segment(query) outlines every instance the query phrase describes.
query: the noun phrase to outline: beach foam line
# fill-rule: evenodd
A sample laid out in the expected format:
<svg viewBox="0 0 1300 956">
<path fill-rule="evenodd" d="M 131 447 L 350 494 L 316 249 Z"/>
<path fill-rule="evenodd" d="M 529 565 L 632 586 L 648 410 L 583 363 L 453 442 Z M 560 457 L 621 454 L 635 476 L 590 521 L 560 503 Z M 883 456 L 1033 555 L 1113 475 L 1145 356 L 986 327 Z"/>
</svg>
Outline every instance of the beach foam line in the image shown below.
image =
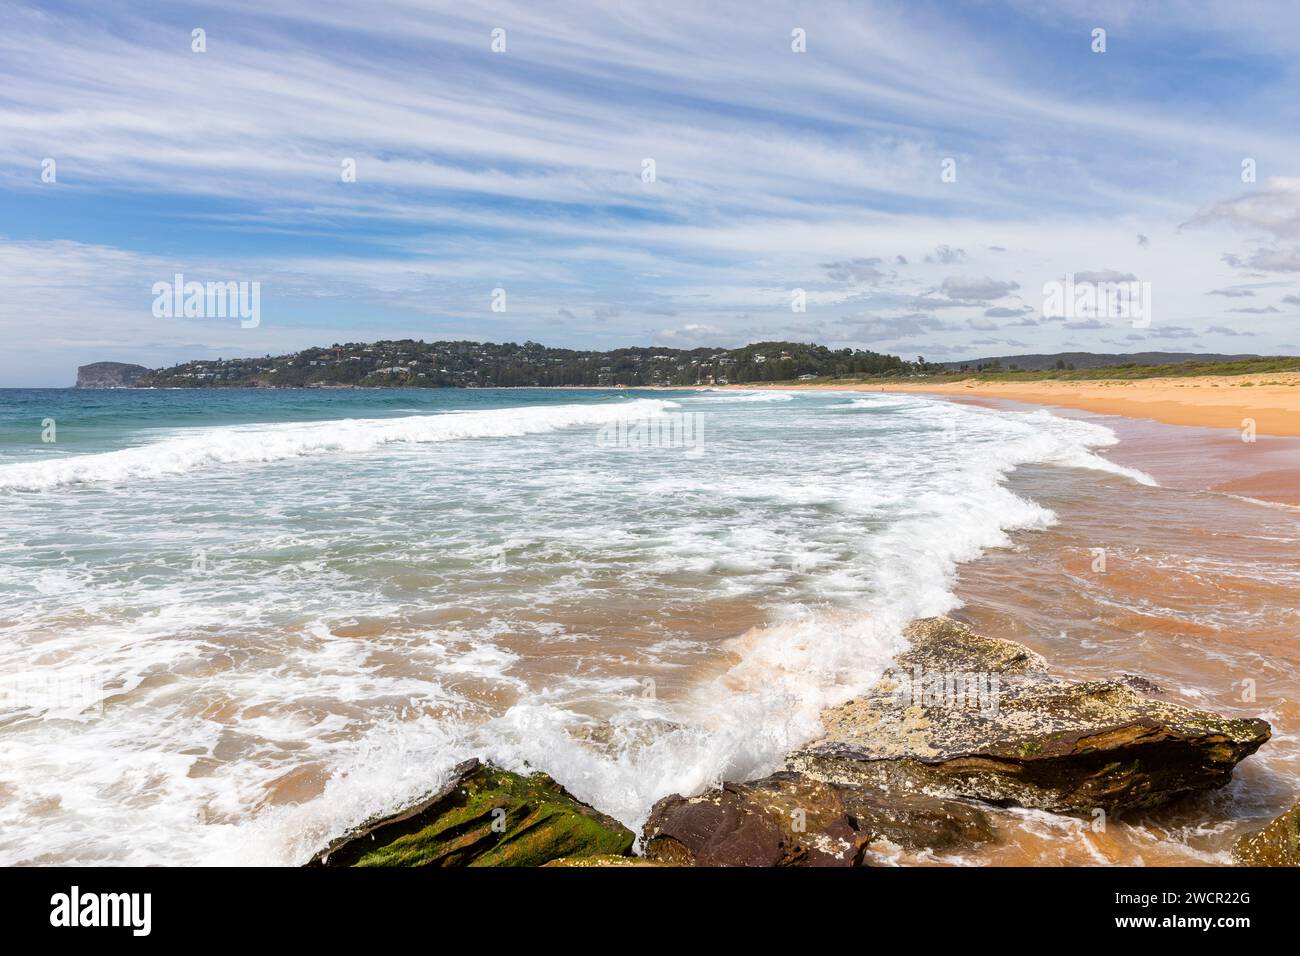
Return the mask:
<svg viewBox="0 0 1300 956">
<path fill-rule="evenodd" d="M 1100 471 L 1123 477 L 1149 487 L 1159 487 L 1158 481 L 1144 471 L 1117 463 L 1095 453 L 1094 449 L 1115 446 L 1120 440 L 1113 430 L 1101 424 L 1064 418 L 1043 408 L 1029 413 L 1010 413 L 1021 417 L 1022 421 L 1039 425 L 1061 443 L 1052 452 L 1045 449 L 1028 460 L 1057 465 Z M 999 410 L 980 409 L 979 412 L 997 416 L 1008 414 Z"/>
<path fill-rule="evenodd" d="M 638 399 L 619 404 L 534 406 L 381 419 L 347 419 L 327 421 L 208 427 L 175 433 L 147 444 L 117 451 L 71 456 L 49 461 L 0 465 L 0 491 L 46 491 L 74 485 L 136 481 L 178 476 L 216 465 L 265 463 L 329 453 L 362 453 L 395 443 L 425 443 L 477 438 L 503 438 L 550 432 L 581 425 L 597 425 L 661 414 L 680 405 L 674 402 L 654 399 Z"/>
</svg>

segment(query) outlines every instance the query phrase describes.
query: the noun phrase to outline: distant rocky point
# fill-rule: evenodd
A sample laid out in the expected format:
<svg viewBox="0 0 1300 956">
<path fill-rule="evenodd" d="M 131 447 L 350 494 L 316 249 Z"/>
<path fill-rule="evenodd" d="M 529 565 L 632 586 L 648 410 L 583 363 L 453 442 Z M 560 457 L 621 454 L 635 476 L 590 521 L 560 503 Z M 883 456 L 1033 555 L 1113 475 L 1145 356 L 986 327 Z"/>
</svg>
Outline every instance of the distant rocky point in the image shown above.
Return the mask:
<svg viewBox="0 0 1300 956">
<path fill-rule="evenodd" d="M 150 371 L 142 365 L 113 362 L 98 362 L 79 367 L 75 388 L 82 389 L 119 388 L 134 386 L 141 377 Z"/>
</svg>

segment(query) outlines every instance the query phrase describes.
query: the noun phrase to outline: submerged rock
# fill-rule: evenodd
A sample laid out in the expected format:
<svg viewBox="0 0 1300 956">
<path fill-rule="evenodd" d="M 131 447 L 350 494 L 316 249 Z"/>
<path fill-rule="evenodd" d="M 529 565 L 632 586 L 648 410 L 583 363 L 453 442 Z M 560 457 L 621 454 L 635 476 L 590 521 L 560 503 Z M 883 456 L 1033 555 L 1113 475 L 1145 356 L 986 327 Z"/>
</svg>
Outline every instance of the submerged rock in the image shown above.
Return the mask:
<svg viewBox="0 0 1300 956">
<path fill-rule="evenodd" d="M 775 866 L 859 866 L 871 835 L 857 829 L 847 813 L 838 788 L 793 773 L 780 773 L 748 783 L 725 783 L 722 787 L 694 797 L 669 796 L 655 804 L 644 830 L 645 855 L 652 861 L 682 865 L 770 867 Z"/>
<path fill-rule="evenodd" d="M 524 777 L 473 759 L 456 766 L 451 782 L 434 796 L 395 814 L 368 822 L 313 856 L 307 866 L 538 866 L 554 860 L 602 856 L 626 856 L 633 845 L 634 834 L 621 824 L 577 800 L 543 772 Z"/>
<path fill-rule="evenodd" d="M 869 694 L 822 713 L 826 735 L 790 755 L 786 768 L 832 783 L 883 790 L 891 794 L 965 798 L 1062 812 L 1123 811 L 1155 806 L 1182 794 L 1226 785 L 1236 764 L 1269 739 L 1270 726 L 1260 719 L 1230 719 L 1141 695 L 1153 686 L 1132 678 L 1074 683 L 1050 676 L 1042 657 L 1014 642 L 984 637 L 947 618 L 931 618 L 909 627 L 910 649 L 897 659 L 898 670 L 882 679 Z"/>
<path fill-rule="evenodd" d="M 1274 867 L 1300 866 L 1300 802 L 1277 818 L 1262 830 L 1238 839 L 1233 848 L 1233 857 L 1240 863 L 1247 866 Z"/>
</svg>

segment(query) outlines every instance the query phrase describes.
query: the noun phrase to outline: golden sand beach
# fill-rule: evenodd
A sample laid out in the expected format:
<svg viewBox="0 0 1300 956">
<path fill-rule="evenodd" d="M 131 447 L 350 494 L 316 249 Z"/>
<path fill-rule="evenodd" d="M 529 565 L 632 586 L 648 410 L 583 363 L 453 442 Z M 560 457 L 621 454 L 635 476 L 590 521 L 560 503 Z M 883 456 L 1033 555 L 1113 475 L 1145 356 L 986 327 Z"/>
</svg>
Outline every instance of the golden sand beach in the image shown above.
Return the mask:
<svg viewBox="0 0 1300 956">
<path fill-rule="evenodd" d="M 1017 382 L 972 379 L 938 383 L 865 383 L 858 385 L 794 385 L 781 388 L 832 388 L 868 391 L 897 391 L 986 397 L 1074 408 L 1098 413 L 1150 419 L 1167 424 L 1242 429 L 1246 419 L 1253 419 L 1258 435 L 1300 436 L 1300 373 L 1290 372 L 1233 376 L 1163 377 L 1142 379 L 1048 380 Z"/>
</svg>

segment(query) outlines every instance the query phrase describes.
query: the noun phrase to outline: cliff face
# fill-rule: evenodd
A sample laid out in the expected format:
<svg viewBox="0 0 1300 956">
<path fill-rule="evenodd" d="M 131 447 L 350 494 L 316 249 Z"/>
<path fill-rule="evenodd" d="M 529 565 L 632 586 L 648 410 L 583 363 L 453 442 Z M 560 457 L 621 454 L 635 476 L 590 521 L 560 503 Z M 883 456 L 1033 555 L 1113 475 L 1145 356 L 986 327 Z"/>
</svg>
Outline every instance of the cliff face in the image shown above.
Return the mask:
<svg viewBox="0 0 1300 956">
<path fill-rule="evenodd" d="M 111 388 L 130 387 L 143 375 L 149 371 L 145 366 L 113 362 L 98 362 L 79 367 L 75 388 Z"/>
</svg>

